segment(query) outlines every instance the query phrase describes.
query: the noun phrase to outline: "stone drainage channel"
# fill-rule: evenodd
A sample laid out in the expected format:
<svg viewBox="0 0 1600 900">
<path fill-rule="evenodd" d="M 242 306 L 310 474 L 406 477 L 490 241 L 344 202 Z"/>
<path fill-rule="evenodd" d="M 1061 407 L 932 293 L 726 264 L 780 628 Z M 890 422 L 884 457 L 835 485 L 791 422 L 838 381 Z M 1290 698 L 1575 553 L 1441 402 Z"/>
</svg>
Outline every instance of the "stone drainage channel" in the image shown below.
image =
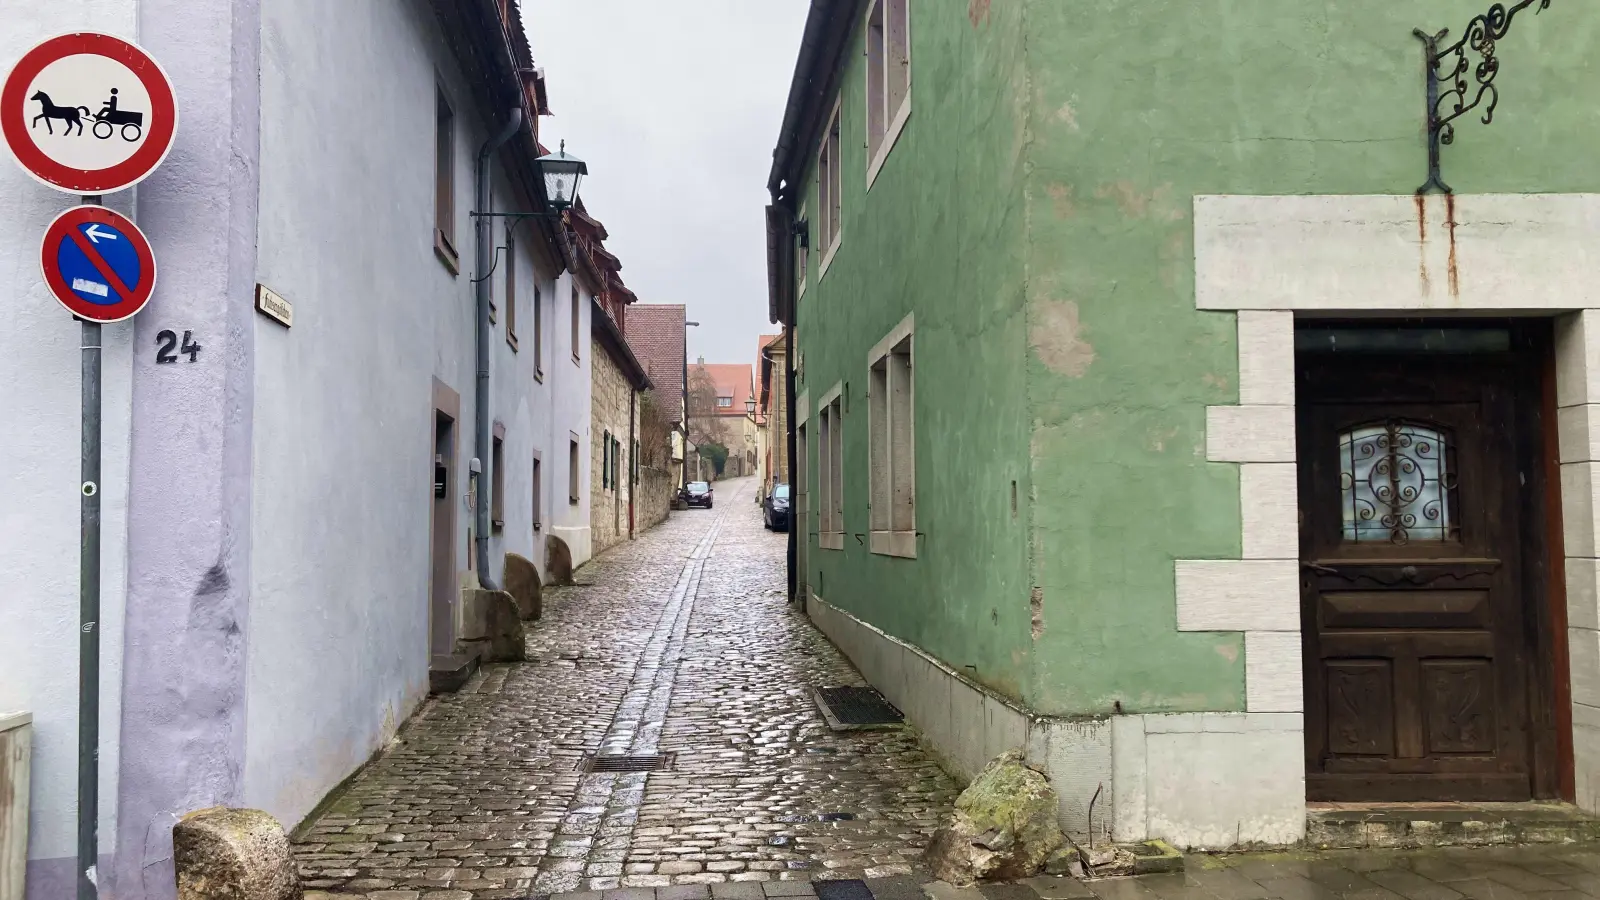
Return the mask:
<svg viewBox="0 0 1600 900">
<path fill-rule="evenodd" d="M 535 892 L 545 894 L 573 891 L 585 882 L 592 888 L 615 888 L 619 882 L 643 801 L 648 772 L 593 771 L 585 776 L 565 813 L 535 883 Z M 685 641 L 705 566 L 729 513 L 723 511 L 707 531 L 685 563 L 655 629 L 636 666 L 633 678 L 598 749 L 597 757 L 658 755 L 660 737 L 668 712 Z"/>
</svg>

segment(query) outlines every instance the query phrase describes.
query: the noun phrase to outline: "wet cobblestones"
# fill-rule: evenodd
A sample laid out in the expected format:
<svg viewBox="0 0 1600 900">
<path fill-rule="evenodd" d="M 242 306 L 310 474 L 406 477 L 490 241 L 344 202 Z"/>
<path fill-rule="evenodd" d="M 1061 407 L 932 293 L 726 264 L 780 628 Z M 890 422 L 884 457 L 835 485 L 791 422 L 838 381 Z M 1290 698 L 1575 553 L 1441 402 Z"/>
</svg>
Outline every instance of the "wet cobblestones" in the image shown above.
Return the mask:
<svg viewBox="0 0 1600 900">
<path fill-rule="evenodd" d="M 486 667 L 461 693 L 432 700 L 405 728 L 398 743 L 366 769 L 299 835 L 296 850 L 308 890 L 370 896 L 377 900 L 501 900 L 568 891 L 722 884 L 717 895 L 734 897 L 736 883 L 906 876 L 957 791 L 908 730 L 836 734 L 825 728 L 808 694 L 811 686 L 864 683 L 837 651 L 783 600 L 785 537 L 762 529 L 750 482 L 728 482 L 715 511 L 686 511 L 583 568 L 579 586 L 547 592 L 545 619 L 530 628 L 528 663 Z M 673 770 L 646 774 L 583 774 L 587 753 L 677 753 Z"/>
</svg>

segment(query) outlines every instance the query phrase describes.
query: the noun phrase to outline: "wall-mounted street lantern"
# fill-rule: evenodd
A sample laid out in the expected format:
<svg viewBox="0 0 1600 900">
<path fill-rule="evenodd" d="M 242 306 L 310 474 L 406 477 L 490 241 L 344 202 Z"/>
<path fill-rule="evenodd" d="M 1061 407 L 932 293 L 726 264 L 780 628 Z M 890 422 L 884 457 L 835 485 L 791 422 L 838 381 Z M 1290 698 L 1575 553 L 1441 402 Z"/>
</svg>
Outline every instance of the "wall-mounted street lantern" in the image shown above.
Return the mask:
<svg viewBox="0 0 1600 900">
<path fill-rule="evenodd" d="M 745 404 L 747 415 L 754 416 L 756 409 L 756 400 L 752 399 L 747 399 Z"/>
<path fill-rule="evenodd" d="M 539 158 L 536 162 L 546 189 L 547 209 L 535 211 L 499 212 L 474 211 L 470 214 L 475 218 L 504 218 L 512 220 L 507 227 L 508 232 L 514 231 L 523 219 L 559 219 L 576 204 L 582 180 L 588 173 L 586 162 L 565 152 L 565 142 L 561 141 L 560 151 Z"/>
<path fill-rule="evenodd" d="M 490 220 L 500 218 L 510 220 L 506 227 L 507 245 L 495 247 L 493 259 L 478 276 L 472 279 L 473 285 L 484 282 L 493 275 L 502 254 L 508 251 L 511 236 L 524 219 L 562 219 L 565 213 L 575 205 L 583 177 L 588 174 L 586 162 L 565 152 L 565 142 L 562 141 L 558 152 L 538 158 L 536 162 L 546 189 L 547 204 L 545 210 L 509 212 L 492 212 L 476 210 L 469 213 L 473 218 Z M 563 236 L 571 247 L 571 235 L 563 229 Z"/>
<path fill-rule="evenodd" d="M 1432 35 L 1418 28 L 1414 33 L 1424 44 L 1426 66 L 1428 151 L 1429 155 L 1428 179 L 1418 190 L 1419 195 L 1434 190 L 1452 194 L 1452 189 L 1441 179 L 1440 146 L 1454 144 L 1455 120 L 1479 108 L 1484 107 L 1482 122 L 1490 125 L 1499 99 L 1498 89 L 1494 82 L 1499 70 L 1497 43 L 1505 36 L 1518 13 L 1537 4 L 1536 13 L 1549 7 L 1553 0 L 1521 0 L 1508 7 L 1505 3 L 1494 3 L 1488 11 L 1473 18 L 1459 40 L 1440 49 L 1449 32 L 1447 28 Z M 1474 67 L 1469 60 L 1469 52 L 1480 58 Z"/>
<path fill-rule="evenodd" d="M 567 154 L 563 140 L 558 152 L 541 157 L 537 160 L 545 185 L 550 207 L 559 213 L 573 206 L 576 202 L 582 178 L 587 174 L 586 163 L 577 157 Z"/>
</svg>

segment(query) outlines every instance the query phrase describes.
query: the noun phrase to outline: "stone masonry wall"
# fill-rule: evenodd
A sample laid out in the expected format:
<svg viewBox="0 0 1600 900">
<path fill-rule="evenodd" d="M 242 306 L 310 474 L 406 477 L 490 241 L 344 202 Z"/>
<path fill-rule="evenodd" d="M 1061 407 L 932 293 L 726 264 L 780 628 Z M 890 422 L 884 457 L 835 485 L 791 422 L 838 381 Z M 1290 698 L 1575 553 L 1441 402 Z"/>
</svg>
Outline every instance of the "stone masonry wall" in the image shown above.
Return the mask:
<svg viewBox="0 0 1600 900">
<path fill-rule="evenodd" d="M 630 403 L 632 388 L 621 369 L 599 342 L 591 338 L 592 415 L 591 430 L 591 541 L 595 555 L 627 539 L 629 531 L 630 470 L 632 459 L 631 441 L 637 434 L 637 421 L 630 429 Z M 620 484 L 608 484 L 605 463 L 608 457 L 605 449 L 607 432 L 620 446 L 620 454 L 614 465 Z M 637 405 L 633 404 L 631 413 L 637 416 Z"/>
<path fill-rule="evenodd" d="M 676 473 L 671 469 L 640 467 L 640 479 L 636 493 L 636 533 L 641 533 L 665 520 L 670 510 L 673 495 L 678 485 Z"/>
</svg>

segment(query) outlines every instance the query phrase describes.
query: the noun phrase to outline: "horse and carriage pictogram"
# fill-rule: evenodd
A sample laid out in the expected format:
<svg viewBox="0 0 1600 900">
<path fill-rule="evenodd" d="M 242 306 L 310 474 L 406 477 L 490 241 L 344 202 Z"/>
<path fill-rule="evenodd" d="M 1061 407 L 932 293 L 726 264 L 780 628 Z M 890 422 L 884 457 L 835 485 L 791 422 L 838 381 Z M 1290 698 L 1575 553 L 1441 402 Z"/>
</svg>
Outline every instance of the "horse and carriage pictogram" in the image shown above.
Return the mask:
<svg viewBox="0 0 1600 900">
<path fill-rule="evenodd" d="M 87 106 L 61 106 L 54 104 L 48 94 L 41 90 L 36 92 L 30 99 L 38 101 L 43 109 L 32 121 L 30 127 L 36 128 L 42 119 L 49 134 L 54 134 L 51 120 L 64 121 L 64 134 L 71 135 L 76 125 L 76 134 L 83 135 L 85 118 L 92 122 L 90 132 L 97 138 L 103 140 L 110 139 L 119 130 L 123 139 L 128 142 L 138 141 L 143 133 L 144 113 L 118 109 L 118 89 L 112 88 L 108 99 L 100 111 L 91 116 Z"/>
</svg>

